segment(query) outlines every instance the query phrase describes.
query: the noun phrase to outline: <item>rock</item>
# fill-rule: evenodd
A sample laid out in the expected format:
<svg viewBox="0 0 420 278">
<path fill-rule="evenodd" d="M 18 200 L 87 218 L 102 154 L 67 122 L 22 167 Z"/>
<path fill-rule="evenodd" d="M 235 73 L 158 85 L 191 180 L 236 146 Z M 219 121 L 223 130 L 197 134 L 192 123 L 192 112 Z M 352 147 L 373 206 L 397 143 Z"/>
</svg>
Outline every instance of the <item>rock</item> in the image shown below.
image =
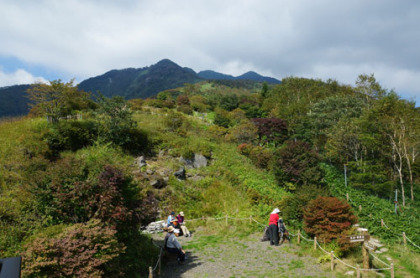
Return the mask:
<svg viewBox="0 0 420 278">
<path fill-rule="evenodd" d="M 152 186 L 157 189 L 161 189 L 167 186 L 167 182 L 165 182 L 165 180 L 161 177 L 151 177 L 150 184 Z"/>
<path fill-rule="evenodd" d="M 154 171 L 150 169 L 147 169 L 146 172 L 146 174 L 151 175 L 155 174 L 154 173 Z"/>
<path fill-rule="evenodd" d="M 199 168 L 208 166 L 207 165 L 207 160 L 203 155 L 199 154 L 195 154 L 194 156 L 194 160 L 193 164 L 194 168 Z"/>
<path fill-rule="evenodd" d="M 382 248 L 378 251 L 383 252 L 387 252 L 388 250 L 388 248 Z"/>
<path fill-rule="evenodd" d="M 187 169 L 206 167 L 208 163 L 206 158 L 203 155 L 199 154 L 194 154 L 194 158 L 192 159 L 186 159 L 181 156 L 179 160 L 180 162 L 184 164 Z"/>
<path fill-rule="evenodd" d="M 184 167 L 181 167 L 179 170 L 174 173 L 174 176 L 181 180 L 185 180 L 186 178 L 186 172 Z"/>
<path fill-rule="evenodd" d="M 183 163 L 187 169 L 193 169 L 194 167 L 194 161 L 191 159 L 185 159 L 185 158 L 181 156 L 179 159 L 179 162 Z"/>
<path fill-rule="evenodd" d="M 137 164 L 139 168 L 141 168 L 147 165 L 147 163 L 144 157 L 145 156 L 141 156 L 137 158 L 136 161 L 136 166 Z"/>
<path fill-rule="evenodd" d="M 350 276 L 354 276 L 355 272 L 356 271 L 347 271 L 345 274 L 345 275 Z"/>
<path fill-rule="evenodd" d="M 158 156 L 160 158 L 162 158 L 165 154 L 165 150 L 160 150 Z"/>
<path fill-rule="evenodd" d="M 148 224 L 145 230 L 142 231 L 145 233 L 149 233 L 153 234 L 154 233 L 158 233 L 163 232 L 163 230 L 166 225 L 164 220 L 160 220 L 162 221 L 153 222 Z"/>
</svg>

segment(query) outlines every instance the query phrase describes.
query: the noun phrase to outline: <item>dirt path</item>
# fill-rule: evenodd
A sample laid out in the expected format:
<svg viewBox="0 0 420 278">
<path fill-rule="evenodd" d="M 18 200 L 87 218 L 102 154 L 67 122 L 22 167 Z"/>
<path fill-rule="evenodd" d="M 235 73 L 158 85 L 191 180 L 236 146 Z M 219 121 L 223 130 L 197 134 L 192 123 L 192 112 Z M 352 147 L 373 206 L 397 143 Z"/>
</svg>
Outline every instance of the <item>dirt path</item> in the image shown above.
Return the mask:
<svg viewBox="0 0 420 278">
<path fill-rule="evenodd" d="M 221 237 L 195 234 L 192 238 L 179 237 L 179 241 L 183 246 L 187 253 L 188 258 L 183 265 L 179 265 L 175 259 L 164 262 L 162 266 L 162 273 L 160 277 L 181 277 L 185 278 L 212 277 L 334 277 L 334 273 L 323 270 L 313 257 L 303 255 L 299 247 L 294 244 L 290 245 L 286 243 L 278 247 L 271 247 L 268 242 L 260 242 L 258 235 L 253 235 L 247 238 L 239 239 L 225 239 Z M 163 241 L 164 234 L 154 236 L 155 240 Z"/>
</svg>

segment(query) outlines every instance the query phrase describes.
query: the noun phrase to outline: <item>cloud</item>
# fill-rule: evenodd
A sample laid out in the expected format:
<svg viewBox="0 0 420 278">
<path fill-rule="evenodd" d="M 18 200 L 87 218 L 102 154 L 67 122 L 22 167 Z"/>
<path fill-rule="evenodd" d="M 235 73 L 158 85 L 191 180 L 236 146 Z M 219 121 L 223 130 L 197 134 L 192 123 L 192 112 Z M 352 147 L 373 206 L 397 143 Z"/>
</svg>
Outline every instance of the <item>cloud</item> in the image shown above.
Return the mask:
<svg viewBox="0 0 420 278">
<path fill-rule="evenodd" d="M 47 83 L 47 79 L 46 81 L 43 77 L 36 77 L 26 71 L 22 69 L 19 69 L 14 72 L 10 73 L 6 73 L 0 70 L 0 82 L 1 86 L 6 86 L 24 84 L 42 83 Z"/>
<path fill-rule="evenodd" d="M 375 74 L 381 82 L 398 91 L 409 89 L 420 95 L 416 79 L 420 70 L 420 58 L 417 47 L 420 43 L 420 2 L 415 0 L 399 1 L 392 0 L 350 1 L 322 0 L 318 1 L 308 0 L 232 0 L 194 1 L 182 0 L 174 1 L 168 0 L 150 1 L 142 0 L 102 1 L 94 0 L 28 1 L 2 0 L 0 4 L 0 56 L 15 57 L 26 63 L 38 65 L 61 73 L 64 80 L 74 77 L 80 80 L 114 69 L 149 66 L 164 58 L 168 58 L 179 64 L 198 71 L 208 69 L 219 70 L 225 73 L 235 75 L 251 70 L 280 79 L 286 75 L 329 78 L 337 77 L 338 81 L 354 83 L 358 75 L 366 72 Z"/>
</svg>

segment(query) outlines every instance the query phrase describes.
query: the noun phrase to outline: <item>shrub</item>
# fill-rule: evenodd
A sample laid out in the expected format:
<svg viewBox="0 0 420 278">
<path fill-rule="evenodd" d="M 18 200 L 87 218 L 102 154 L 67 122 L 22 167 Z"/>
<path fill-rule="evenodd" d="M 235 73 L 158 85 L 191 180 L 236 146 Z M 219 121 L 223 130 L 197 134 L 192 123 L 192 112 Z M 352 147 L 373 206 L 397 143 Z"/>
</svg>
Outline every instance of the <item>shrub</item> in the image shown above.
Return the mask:
<svg viewBox="0 0 420 278">
<path fill-rule="evenodd" d="M 295 193 L 285 196 L 280 202 L 279 207 L 282 212 L 283 216 L 289 223 L 298 224 L 303 220 L 304 209 L 309 202 L 319 196 L 326 196 L 328 193 L 326 189 L 318 186 L 312 185 L 307 186 L 303 186 L 297 189 Z"/>
<path fill-rule="evenodd" d="M 320 161 L 319 155 L 313 151 L 307 143 L 300 141 L 289 141 L 286 145 L 277 151 L 276 151 L 272 167 L 277 180 L 279 184 L 284 186 L 288 181 L 299 186 L 313 184 L 320 185 L 323 174 L 322 170 L 319 165 Z"/>
<path fill-rule="evenodd" d="M 231 132 L 228 138 L 231 141 L 238 143 L 250 143 L 254 141 L 257 137 L 257 130 L 256 128 L 250 121 L 246 120 L 247 121 L 243 121 L 238 125 L 237 125 L 231 129 Z"/>
<path fill-rule="evenodd" d="M 112 264 L 113 259 L 119 256 L 126 248 L 118 242 L 115 235 L 116 231 L 104 225 L 98 220 L 92 220 L 85 224 L 76 224 L 66 229 L 55 238 L 41 237 L 37 238 L 32 242 L 26 246 L 26 250 L 23 255 L 23 269 L 22 274 L 26 277 L 102 277 L 120 276 L 123 273 L 117 272 L 118 266 Z"/>
<path fill-rule="evenodd" d="M 49 132 L 44 135 L 44 138 L 47 142 L 50 152 L 51 156 L 58 156 L 59 152 L 66 150 L 76 151 L 77 150 L 90 145 L 96 140 L 98 133 L 98 127 L 95 122 L 89 121 L 60 121 L 49 130 Z"/>
<path fill-rule="evenodd" d="M 218 125 L 222 127 L 228 128 L 231 124 L 231 122 L 228 115 L 228 112 L 220 109 L 215 111 L 214 124 Z"/>
<path fill-rule="evenodd" d="M 190 105 L 190 101 L 187 95 L 180 95 L 178 96 L 176 101 L 178 106 L 186 105 L 188 106 Z"/>
<path fill-rule="evenodd" d="M 179 107 L 178 105 L 177 111 L 178 111 L 185 114 L 190 115 L 194 114 L 193 113 L 193 110 L 190 105 L 180 105 Z"/>
<path fill-rule="evenodd" d="M 255 118 L 251 120 L 257 126 L 258 132 L 259 140 L 266 143 L 271 142 L 275 142 L 273 143 L 279 144 L 283 143 L 287 139 L 288 133 L 288 129 L 287 124 L 284 120 L 277 118 Z"/>
<path fill-rule="evenodd" d="M 351 228 L 352 224 L 357 223 L 357 217 L 354 215 L 350 205 L 346 202 L 334 197 L 326 197 L 320 196 L 314 200 L 310 201 L 304 210 L 304 230 L 308 235 L 315 236 L 319 239 L 329 242 L 333 239 L 339 238 L 342 233 Z"/>
</svg>

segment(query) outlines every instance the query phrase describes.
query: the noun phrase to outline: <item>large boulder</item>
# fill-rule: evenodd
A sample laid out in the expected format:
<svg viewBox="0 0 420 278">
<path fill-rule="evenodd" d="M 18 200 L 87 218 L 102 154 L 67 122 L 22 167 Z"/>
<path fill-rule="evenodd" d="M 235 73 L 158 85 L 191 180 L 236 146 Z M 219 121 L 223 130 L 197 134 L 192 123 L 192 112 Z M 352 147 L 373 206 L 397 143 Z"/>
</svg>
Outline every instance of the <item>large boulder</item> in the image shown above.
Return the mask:
<svg viewBox="0 0 420 278">
<path fill-rule="evenodd" d="M 199 154 L 195 154 L 194 156 L 194 160 L 193 164 L 194 168 L 199 168 L 208 166 L 207 165 L 207 161 L 206 157 L 202 156 L 204 155 Z"/>
<path fill-rule="evenodd" d="M 145 156 L 141 156 L 135 159 L 137 160 L 135 162 L 138 167 L 141 168 L 148 165 L 147 164 L 147 163 L 144 157 Z"/>
</svg>

